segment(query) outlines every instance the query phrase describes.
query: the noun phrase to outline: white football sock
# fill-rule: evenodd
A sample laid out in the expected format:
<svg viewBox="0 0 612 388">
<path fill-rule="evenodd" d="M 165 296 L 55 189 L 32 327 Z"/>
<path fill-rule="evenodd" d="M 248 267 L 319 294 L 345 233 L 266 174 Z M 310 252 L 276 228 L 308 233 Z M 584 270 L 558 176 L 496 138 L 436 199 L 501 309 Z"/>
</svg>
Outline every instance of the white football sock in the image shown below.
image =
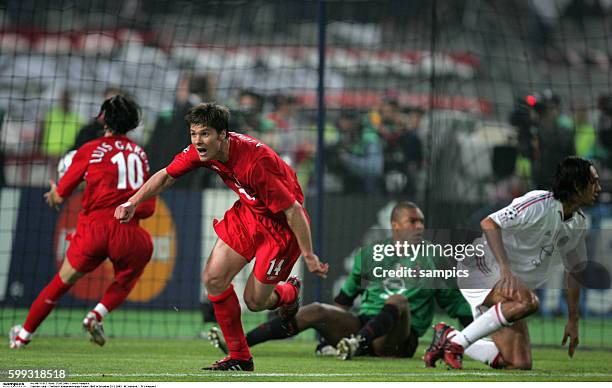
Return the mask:
<svg viewBox="0 0 612 388">
<path fill-rule="evenodd" d="M 108 310 L 103 304 L 99 303 L 98 303 L 93 310 L 97 312 L 103 319 L 109 312 Z"/>
<path fill-rule="evenodd" d="M 466 349 L 478 340 L 491 334 L 503 327 L 511 325 L 502 314 L 501 307 L 501 303 L 497 303 L 475 320 L 462 331 L 457 333 L 457 334 L 449 340 L 462 346 Z"/>
<path fill-rule="evenodd" d="M 484 339 L 480 339 L 475 342 L 471 345 L 465 349 L 465 354 L 474 359 L 482 362 L 488 365 L 490 365 L 499 354 L 499 350 L 495 344 L 492 340 Z"/>
<path fill-rule="evenodd" d="M 26 329 L 22 328 L 21 329 L 18 335 L 17 336 L 26 341 L 30 340 L 32 333 L 28 332 Z"/>
</svg>

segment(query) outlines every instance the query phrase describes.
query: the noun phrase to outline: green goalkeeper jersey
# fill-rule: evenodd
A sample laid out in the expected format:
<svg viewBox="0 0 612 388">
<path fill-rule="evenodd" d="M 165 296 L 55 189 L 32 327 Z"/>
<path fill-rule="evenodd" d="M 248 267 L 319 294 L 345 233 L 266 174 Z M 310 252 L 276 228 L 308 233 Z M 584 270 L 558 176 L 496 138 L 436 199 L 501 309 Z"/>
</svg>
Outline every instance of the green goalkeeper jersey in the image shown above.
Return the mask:
<svg viewBox="0 0 612 388">
<path fill-rule="evenodd" d="M 430 326 L 433 318 L 436 302 L 452 319 L 461 316 L 471 316 L 471 310 L 458 289 L 454 285 L 454 280 L 441 281 L 437 278 L 433 278 L 432 271 L 442 268 L 444 264 L 448 264 L 449 259 L 418 254 L 413 257 L 404 250 L 399 254 L 385 255 L 381 247 L 395 244 L 394 240 L 388 239 L 359 249 L 355 255 L 352 271 L 341 288 L 341 292 L 352 299 L 360 295 L 359 315 L 373 316 L 379 313 L 389 296 L 396 294 L 400 294 L 406 297 L 409 302 L 411 312 L 411 326 L 418 336 L 422 336 Z M 424 242 L 423 247 L 430 244 Z"/>
</svg>

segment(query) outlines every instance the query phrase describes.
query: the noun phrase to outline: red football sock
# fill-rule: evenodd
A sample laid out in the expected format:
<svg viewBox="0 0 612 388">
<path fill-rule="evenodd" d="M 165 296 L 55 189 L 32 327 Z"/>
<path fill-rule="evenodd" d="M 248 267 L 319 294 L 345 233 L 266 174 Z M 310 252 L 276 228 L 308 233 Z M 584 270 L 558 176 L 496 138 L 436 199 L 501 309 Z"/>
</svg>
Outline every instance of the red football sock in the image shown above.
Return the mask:
<svg viewBox="0 0 612 388">
<path fill-rule="evenodd" d="M 91 313 L 95 316 L 97 321 L 100 322 L 102 322 L 103 318 L 101 314 L 94 310 L 91 310 L 90 313 Z"/>
<path fill-rule="evenodd" d="M 280 283 L 275 286 L 274 290 L 278 296 L 278 300 L 276 304 L 270 309 L 273 309 L 279 307 L 288 305 L 294 302 L 298 296 L 296 287 L 289 283 Z"/>
<path fill-rule="evenodd" d="M 32 305 L 23 326 L 29 333 L 34 333 L 39 326 L 50 313 L 56 305 L 59 298 L 65 294 L 70 289 L 72 285 L 65 284 L 57 273 L 52 280 L 39 294 Z"/>
<path fill-rule="evenodd" d="M 126 287 L 122 285 L 115 280 L 107 289 L 99 303 L 103 304 L 107 308 L 108 312 L 112 311 L 124 302 L 131 291 L 133 287 Z"/>
<path fill-rule="evenodd" d="M 247 360 L 252 358 L 244 333 L 241 321 L 241 308 L 232 284 L 225 291 L 216 296 L 208 295 L 209 300 L 213 303 L 214 310 L 217 321 L 224 336 L 229 352 L 229 356 L 234 359 Z"/>
</svg>

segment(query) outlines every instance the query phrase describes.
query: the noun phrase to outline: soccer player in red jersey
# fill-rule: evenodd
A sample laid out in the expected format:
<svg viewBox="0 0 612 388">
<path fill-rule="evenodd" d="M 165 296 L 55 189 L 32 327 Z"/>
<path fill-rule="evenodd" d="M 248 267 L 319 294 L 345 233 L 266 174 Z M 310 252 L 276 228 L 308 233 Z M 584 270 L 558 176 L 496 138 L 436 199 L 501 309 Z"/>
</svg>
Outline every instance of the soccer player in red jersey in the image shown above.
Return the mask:
<svg viewBox="0 0 612 388">
<path fill-rule="evenodd" d="M 83 324 L 93 342 L 101 346 L 106 342 L 102 324 L 103 317 L 116 308 L 125 300 L 139 278 L 150 259 L 153 251 L 152 241 L 148 232 L 139 226 L 139 220 L 151 216 L 155 207 L 155 197 L 143 202 L 136 210 L 133 218 L 125 224 L 119 224 L 113 217 L 116 206 L 124 202 L 136 192 L 149 177 L 149 167 L 147 157 L 143 149 L 125 136 L 127 132 L 137 127 L 140 120 L 140 108 L 135 102 L 121 95 L 117 95 L 103 102 L 99 116 L 104 122 L 105 133 L 103 137 L 90 141 L 78 149 L 71 164 L 56 186 L 51 180 L 51 189 L 43 196 L 50 207 L 58 207 L 82 181 L 86 181 L 81 210 L 76 230 L 70 237 L 70 244 L 60 270 L 34 301 L 23 325 L 14 326 L 10 333 L 10 348 L 21 348 L 30 342 L 31 336 L 56 305 L 60 297 L 65 294 L 78 279 L 96 268 L 108 257 L 114 265 L 115 280 L 107 289 L 99 303 L 86 315 Z"/>
<path fill-rule="evenodd" d="M 241 323 L 239 302 L 231 281 L 246 264 L 256 257 L 254 269 L 248 279 L 244 293 L 245 304 L 252 311 L 280 308 L 280 316 L 289 321 L 297 312 L 300 280 L 292 276 L 286 283 L 279 283 L 288 277 L 295 262 L 302 255 L 310 272 L 322 277 L 326 276 L 328 265 L 321 263 L 313 250 L 308 216 L 302 205 L 304 198 L 295 173 L 271 148 L 254 138 L 228 131 L 229 111 L 226 107 L 212 103 L 203 103 L 192 108 L 185 117 L 190 129 L 191 145 L 178 154 L 168 166 L 154 174 L 138 192 L 116 210 L 115 217 L 122 222 L 130 222 L 136 208 L 143 201 L 156 195 L 172 184 L 174 180 L 195 169 L 205 167 L 216 171 L 227 185 L 240 197 L 219 222 L 215 220 L 213 226 L 219 238 L 214 246 L 203 273 L 203 281 L 213 305 L 216 317 L 227 343 L 229 356 L 204 369 L 215 370 L 252 371 L 254 366 Z"/>
</svg>

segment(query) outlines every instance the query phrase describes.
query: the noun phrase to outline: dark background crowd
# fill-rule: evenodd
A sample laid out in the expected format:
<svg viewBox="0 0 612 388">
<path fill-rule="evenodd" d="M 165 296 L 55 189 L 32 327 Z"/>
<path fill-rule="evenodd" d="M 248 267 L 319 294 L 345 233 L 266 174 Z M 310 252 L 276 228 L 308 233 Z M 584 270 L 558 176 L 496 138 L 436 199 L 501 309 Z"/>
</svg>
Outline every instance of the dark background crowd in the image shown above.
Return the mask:
<svg viewBox="0 0 612 388">
<path fill-rule="evenodd" d="M 144 120 L 134 137 L 146 147 L 153 171 L 163 167 L 190 142 L 183 117 L 190 107 L 202 101 L 216 101 L 231 107 L 230 130 L 257 137 L 275 149 L 295 169 L 305 190 L 310 192 L 316 182 L 315 155 L 324 151 L 324 188 L 327 193 L 379 195 L 412 199 L 421 203 L 464 203 L 472 207 L 508 199 L 532 188 L 546 188 L 558 160 L 571 153 L 596 161 L 605 184 L 612 174 L 612 106 L 610 94 L 609 63 L 612 54 L 604 37 L 611 20 L 607 2 L 592 0 L 520 0 L 501 3 L 490 1 L 475 2 L 456 0 L 445 2 L 413 1 L 328 2 L 326 11 L 327 38 L 325 88 L 327 96 L 323 150 L 317 150 L 317 114 L 315 97 L 318 74 L 317 39 L 318 11 L 314 3 L 285 1 L 188 2 L 132 1 L 90 2 L 26 0 L 0 2 L 0 65 L 3 173 L 0 184 L 12 186 L 45 186 L 61 156 L 102 133 L 95 109 L 105 97 L 118 93 L 130 94 L 143 106 Z M 220 185 L 213 176 L 200 171 L 177 183 L 179 189 L 200 190 Z"/>
</svg>

